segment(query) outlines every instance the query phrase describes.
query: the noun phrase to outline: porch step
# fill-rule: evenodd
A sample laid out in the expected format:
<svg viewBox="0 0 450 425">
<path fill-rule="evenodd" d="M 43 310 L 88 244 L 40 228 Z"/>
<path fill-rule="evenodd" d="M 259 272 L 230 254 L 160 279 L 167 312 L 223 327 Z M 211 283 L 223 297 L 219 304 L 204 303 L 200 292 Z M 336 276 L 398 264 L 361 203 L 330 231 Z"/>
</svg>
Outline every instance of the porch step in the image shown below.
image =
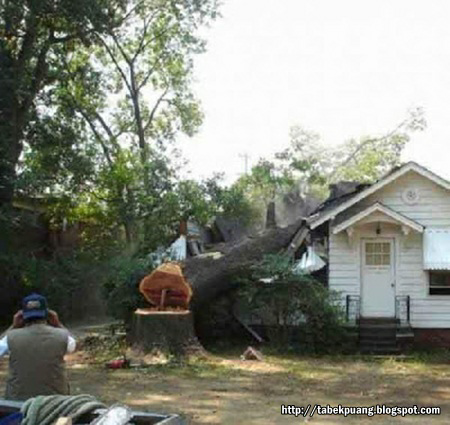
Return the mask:
<svg viewBox="0 0 450 425">
<path fill-rule="evenodd" d="M 360 335 L 359 340 L 361 345 L 366 344 L 390 344 L 395 346 L 396 342 L 396 336 L 391 337 L 387 337 L 383 335 Z"/>
<path fill-rule="evenodd" d="M 369 324 L 364 323 L 359 325 L 361 327 L 360 328 L 369 330 L 373 329 L 375 330 L 380 329 L 393 330 L 397 329 L 398 325 L 395 323 L 378 324 L 372 323 L 367 323 Z"/>
<path fill-rule="evenodd" d="M 390 326 L 379 326 L 372 325 L 368 326 L 360 326 L 360 335 L 377 335 L 384 336 L 388 337 L 395 336 L 397 331 L 397 327 L 389 325 Z"/>
<path fill-rule="evenodd" d="M 401 350 L 397 347 L 390 347 L 370 346 L 366 346 L 364 347 L 360 347 L 360 350 L 361 354 L 391 354 L 393 355 L 400 354 Z"/>
<path fill-rule="evenodd" d="M 373 318 L 369 317 L 363 318 L 362 316 L 359 320 L 359 324 L 362 325 L 378 325 L 376 326 L 385 325 L 397 325 L 399 322 L 399 320 L 395 318 Z"/>
<path fill-rule="evenodd" d="M 386 354 L 396 354 L 400 352 L 397 342 L 397 332 L 398 322 L 396 319 L 386 318 L 361 318 L 359 321 L 359 331 L 360 351 L 363 353 Z"/>
</svg>

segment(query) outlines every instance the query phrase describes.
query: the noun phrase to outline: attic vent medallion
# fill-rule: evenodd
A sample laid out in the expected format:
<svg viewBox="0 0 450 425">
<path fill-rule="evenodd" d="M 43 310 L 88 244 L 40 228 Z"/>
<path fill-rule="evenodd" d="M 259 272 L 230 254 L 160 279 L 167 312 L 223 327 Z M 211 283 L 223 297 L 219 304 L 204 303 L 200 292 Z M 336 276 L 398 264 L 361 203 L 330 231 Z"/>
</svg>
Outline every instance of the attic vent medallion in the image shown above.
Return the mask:
<svg viewBox="0 0 450 425">
<path fill-rule="evenodd" d="M 418 203 L 420 199 L 419 193 L 417 189 L 413 188 L 409 188 L 405 189 L 402 195 L 402 198 L 405 203 L 409 205 L 414 205 Z"/>
</svg>

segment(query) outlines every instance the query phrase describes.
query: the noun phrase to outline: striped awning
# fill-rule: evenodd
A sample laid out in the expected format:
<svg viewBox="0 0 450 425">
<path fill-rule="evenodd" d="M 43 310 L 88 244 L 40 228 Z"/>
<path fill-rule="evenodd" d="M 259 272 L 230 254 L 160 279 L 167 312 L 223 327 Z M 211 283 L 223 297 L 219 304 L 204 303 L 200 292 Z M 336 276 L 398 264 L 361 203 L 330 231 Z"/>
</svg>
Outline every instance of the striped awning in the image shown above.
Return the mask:
<svg viewBox="0 0 450 425">
<path fill-rule="evenodd" d="M 423 235 L 423 243 L 424 265 L 424 270 L 450 270 L 450 229 L 426 229 Z"/>
</svg>

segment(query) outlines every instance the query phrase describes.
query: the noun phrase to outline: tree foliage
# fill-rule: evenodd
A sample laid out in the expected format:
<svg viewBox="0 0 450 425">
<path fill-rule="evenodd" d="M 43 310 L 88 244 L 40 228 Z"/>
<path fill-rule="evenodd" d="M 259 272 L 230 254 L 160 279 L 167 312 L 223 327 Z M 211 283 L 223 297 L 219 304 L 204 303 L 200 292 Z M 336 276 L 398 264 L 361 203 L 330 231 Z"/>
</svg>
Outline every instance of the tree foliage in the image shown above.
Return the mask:
<svg viewBox="0 0 450 425">
<path fill-rule="evenodd" d="M 50 270 L 60 270 L 54 275 L 67 277 L 66 281 L 81 279 L 78 267 L 93 261 L 100 267 L 109 258 L 121 253 L 133 264 L 161 244 L 167 244 L 177 232 L 179 220 L 188 216 L 204 223 L 215 213 L 235 214 L 249 208 L 240 191 L 225 189 L 217 177 L 204 182 L 181 181 L 179 170 L 183 164 L 175 145 L 179 133 L 194 135 L 203 119 L 200 104 L 192 90 L 194 56 L 205 51 L 205 42 L 199 34 L 201 28 L 211 23 L 217 16 L 218 2 L 214 0 L 196 1 L 184 0 L 20 0 L 4 0 L 0 7 L 0 128 L 3 136 L 0 142 L 0 206 L 11 206 L 13 195 L 48 200 L 46 214 L 54 231 L 81 222 L 76 258 L 65 276 L 63 257 L 38 257 L 27 278 L 29 284 L 37 283 Z M 5 240 L 7 233 L 13 235 L 20 221 L 0 207 L 1 241 L 2 273 L 16 253 Z M 23 257 L 16 259 L 28 271 L 32 255 L 24 250 Z M 14 267 L 12 281 L 24 283 L 24 278 Z M 129 252 L 138 253 L 134 258 Z"/>
<path fill-rule="evenodd" d="M 391 169 L 399 164 L 401 160 L 401 155 L 413 132 L 423 130 L 426 125 L 422 109 L 418 108 L 410 111 L 405 119 L 392 130 L 383 135 L 374 137 L 368 136 L 350 140 L 334 146 L 324 144 L 318 134 L 307 130 L 299 126 L 292 127 L 290 131 L 290 143 L 288 148 L 275 154 L 273 159 L 262 159 L 252 170 L 250 174 L 240 179 L 240 184 L 248 190 L 254 198 L 262 199 L 266 203 L 274 198 L 275 194 L 288 192 L 294 188 L 300 189 L 303 194 L 313 194 L 323 198 L 328 193 L 328 184 L 343 180 L 353 180 L 370 183 L 376 180 Z"/>
<path fill-rule="evenodd" d="M 196 217 L 204 221 L 209 214 L 208 207 L 203 200 L 204 211 L 199 211 L 201 199 L 188 193 L 195 188 L 188 182 L 180 182 L 178 170 L 183 164 L 173 143 L 180 132 L 192 136 L 203 120 L 200 106 L 191 89 L 193 74 L 193 56 L 204 51 L 206 42 L 197 34 L 200 27 L 209 24 L 217 15 L 217 0 L 198 2 L 179 0 L 127 0 L 115 13 L 115 24 L 92 32 L 90 44 L 74 38 L 71 44 L 60 46 L 54 60 L 58 75 L 58 83 L 47 88 L 41 95 L 43 108 L 39 111 L 39 119 L 28 134 L 18 187 L 32 195 L 50 193 L 62 199 L 70 198 L 70 202 L 59 202 L 60 212 L 75 220 L 100 218 L 106 225 L 114 223 L 122 227 L 129 244 L 142 243 L 150 247 L 165 239 L 176 221 L 187 209 L 185 198 L 189 198 Z"/>
<path fill-rule="evenodd" d="M 342 326 L 343 322 L 343 313 L 337 301 L 336 294 L 329 290 L 309 275 L 299 275 L 292 272 L 293 260 L 282 255 L 268 255 L 261 262 L 254 265 L 249 275 L 244 280 L 240 294 L 247 302 L 244 308 L 260 319 L 267 330 L 271 341 L 275 346 L 284 350 L 288 349 L 303 350 L 319 352 L 334 350 L 345 343 L 345 332 Z"/>
<path fill-rule="evenodd" d="M 95 36 L 108 30 L 118 24 L 117 15 L 123 6 L 123 0 L 82 0 L 75 2 L 68 0 L 57 1 L 53 0 L 4 0 L 0 7 L 0 93 L 0 129 L 2 136 L 0 143 L 0 206 L 10 204 L 14 193 L 17 167 L 28 133 L 39 122 L 40 114 L 41 96 L 45 93 L 45 89 L 54 85 L 61 80 L 62 73 L 58 63 L 58 58 L 62 49 L 69 51 L 75 49 L 78 44 L 89 45 L 95 42 Z"/>
</svg>

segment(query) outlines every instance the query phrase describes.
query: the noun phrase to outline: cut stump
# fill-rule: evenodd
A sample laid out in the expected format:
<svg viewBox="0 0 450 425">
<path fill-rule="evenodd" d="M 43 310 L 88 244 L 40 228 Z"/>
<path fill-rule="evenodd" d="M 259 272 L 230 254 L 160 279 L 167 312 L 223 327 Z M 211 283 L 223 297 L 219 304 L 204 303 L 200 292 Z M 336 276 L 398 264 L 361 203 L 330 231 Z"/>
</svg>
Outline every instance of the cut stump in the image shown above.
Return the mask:
<svg viewBox="0 0 450 425">
<path fill-rule="evenodd" d="M 161 354 L 178 358 L 193 355 L 204 355 L 205 351 L 199 342 L 195 333 L 192 313 L 188 310 L 184 311 L 157 311 L 150 309 L 138 309 L 134 313 L 130 336 L 131 347 L 133 351 L 145 354 Z"/>
</svg>

